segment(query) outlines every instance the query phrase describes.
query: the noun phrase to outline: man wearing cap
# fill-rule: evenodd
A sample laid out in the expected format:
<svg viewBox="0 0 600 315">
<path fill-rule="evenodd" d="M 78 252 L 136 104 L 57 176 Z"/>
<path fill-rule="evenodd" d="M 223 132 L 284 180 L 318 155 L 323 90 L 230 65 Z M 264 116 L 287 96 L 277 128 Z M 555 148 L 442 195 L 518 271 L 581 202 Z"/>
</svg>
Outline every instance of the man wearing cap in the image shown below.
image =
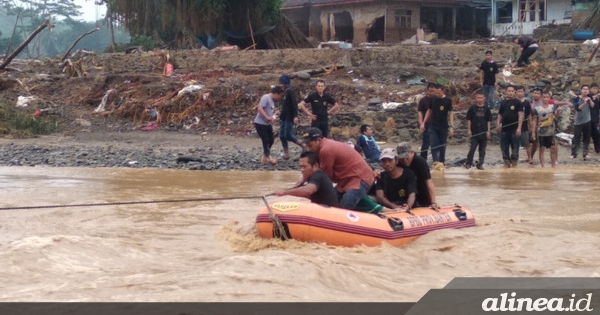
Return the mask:
<svg viewBox="0 0 600 315">
<path fill-rule="evenodd" d="M 373 170 L 356 150 L 346 144 L 327 138 L 323 138 L 321 130 L 312 126 L 303 136 L 303 141 L 309 150 L 315 152 L 319 155 L 321 169 L 337 184 L 336 188 L 341 207 L 347 209 L 355 209 L 360 200 L 366 196 L 369 189 L 374 182 L 374 177 Z"/>
<path fill-rule="evenodd" d="M 302 145 L 293 134 L 293 126 L 298 124 L 298 106 L 295 92 L 292 88 L 289 76 L 284 74 L 278 79 L 285 92 L 281 108 L 280 119 L 281 125 L 279 134 L 283 149 L 284 149 L 284 159 L 290 159 L 289 152 L 288 141 L 301 146 Z"/>
<path fill-rule="evenodd" d="M 409 210 L 414 207 L 417 190 L 416 187 L 416 177 L 412 171 L 398 166 L 398 160 L 396 156 L 396 151 L 392 148 L 387 148 L 382 151 L 380 161 L 381 165 L 384 170 L 381 174 L 376 184 L 376 199 L 378 203 L 386 207 L 393 209 Z"/>
<path fill-rule="evenodd" d="M 311 200 L 311 202 L 332 207 L 339 207 L 339 202 L 337 194 L 332 182 L 325 172 L 320 169 L 320 162 L 318 154 L 316 152 L 306 151 L 300 155 L 299 165 L 302 176 L 302 179 L 297 186 L 291 189 L 273 192 L 274 195 L 279 196 L 287 195 L 307 198 Z"/>
<path fill-rule="evenodd" d="M 416 198 L 416 202 L 417 206 L 426 207 L 432 206 L 437 207 L 434 189 L 434 186 L 428 164 L 423 158 L 415 154 L 411 147 L 410 143 L 406 142 L 401 142 L 396 149 L 397 153 L 398 165 L 411 170 L 416 177 L 416 185 L 417 189 Z"/>
</svg>

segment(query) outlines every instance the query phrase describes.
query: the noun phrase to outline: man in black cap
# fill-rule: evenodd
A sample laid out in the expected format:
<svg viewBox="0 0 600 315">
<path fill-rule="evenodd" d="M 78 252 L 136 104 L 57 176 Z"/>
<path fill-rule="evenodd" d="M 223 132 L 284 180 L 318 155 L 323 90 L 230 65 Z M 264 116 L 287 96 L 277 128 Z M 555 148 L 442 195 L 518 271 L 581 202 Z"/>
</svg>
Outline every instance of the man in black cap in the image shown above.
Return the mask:
<svg viewBox="0 0 600 315">
<path fill-rule="evenodd" d="M 311 126 L 303 136 L 303 141 L 306 145 L 308 150 L 315 152 L 319 155 L 321 169 L 337 184 L 336 188 L 341 207 L 347 209 L 356 209 L 359 202 L 366 196 L 369 189 L 374 183 L 374 177 L 373 170 L 356 150 L 344 143 L 323 137 L 320 129 Z"/>
</svg>

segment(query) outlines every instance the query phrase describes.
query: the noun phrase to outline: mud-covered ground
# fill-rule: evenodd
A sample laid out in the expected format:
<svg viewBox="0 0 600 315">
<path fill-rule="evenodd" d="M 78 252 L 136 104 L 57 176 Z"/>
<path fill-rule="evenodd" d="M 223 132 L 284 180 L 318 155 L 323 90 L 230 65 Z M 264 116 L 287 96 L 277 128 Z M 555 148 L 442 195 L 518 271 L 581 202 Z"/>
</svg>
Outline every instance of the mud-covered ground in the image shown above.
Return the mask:
<svg viewBox="0 0 600 315">
<path fill-rule="evenodd" d="M 342 104 L 341 115 L 350 113 L 360 117 L 368 110 L 375 110 L 367 104 L 376 99 L 382 102 L 414 103 L 424 89 L 423 81 L 445 83 L 459 111 L 470 103 L 473 92 L 480 88 L 477 69 L 487 49 L 492 49 L 496 60 L 502 68 L 515 58 L 518 50 L 514 44 L 477 41 L 421 46 L 358 47 L 352 50 L 312 49 L 257 51 L 168 51 L 176 66 L 173 78 L 162 76 L 163 52 L 149 52 L 131 55 L 107 54 L 85 57 L 81 61 L 87 76 L 67 78 L 56 59 L 33 61 L 14 60 L 9 71 L 0 72 L 0 106 L 13 107 L 19 96 L 32 96 L 36 99 L 20 111 L 33 115 L 36 110 L 42 111 L 39 119 L 52 119 L 58 128 L 53 135 L 20 140 L 4 126 L 0 127 L 0 165 L 90 166 L 95 167 L 155 167 L 224 170 L 235 169 L 296 169 L 296 160 L 282 160 L 275 166 L 258 164 L 261 154 L 260 141 L 254 132 L 252 123 L 258 98 L 276 84 L 279 74 L 286 73 L 293 77 L 292 83 L 301 98 L 310 91 L 316 79 L 325 79 L 329 91 Z M 500 75 L 501 84 L 523 84 L 527 87 L 543 85 L 559 99 L 568 99 L 568 91 L 578 90 L 582 76 L 591 65 L 584 62 L 592 49 L 577 42 L 548 42 L 534 55 L 535 65 L 527 69 L 510 69 L 509 76 Z M 448 148 L 447 166 L 459 165 L 466 155 L 467 145 L 463 142 Z M 488 149 L 487 163 L 493 166 L 500 163 L 498 143 L 492 143 Z M 562 163 L 570 163 L 568 149 L 561 148 L 560 159 Z M 147 107 L 159 112 L 158 121 L 151 121 Z M 141 130 L 155 122 L 158 127 L 150 132 Z M 180 92 L 191 85 L 200 89 L 189 93 Z M 309 124 L 306 115 L 301 114 L 301 128 Z M 273 152 L 277 156 L 282 146 L 277 140 Z M 299 148 L 292 148 L 293 157 L 299 156 Z M 334 134 L 335 139 L 344 140 L 349 139 Z M 418 145 L 419 139 L 413 138 L 408 140 Z M 598 162 L 594 155 L 587 163 Z M 99 108 L 106 95 L 106 106 Z"/>
</svg>

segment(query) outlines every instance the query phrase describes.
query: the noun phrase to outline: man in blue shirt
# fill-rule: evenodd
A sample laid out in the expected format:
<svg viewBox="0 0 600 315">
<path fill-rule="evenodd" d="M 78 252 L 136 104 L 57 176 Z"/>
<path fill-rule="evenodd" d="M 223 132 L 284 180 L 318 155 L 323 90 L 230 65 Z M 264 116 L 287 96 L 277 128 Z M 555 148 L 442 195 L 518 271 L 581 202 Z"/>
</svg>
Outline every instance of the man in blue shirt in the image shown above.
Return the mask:
<svg viewBox="0 0 600 315">
<path fill-rule="evenodd" d="M 360 127 L 361 136 L 360 134 L 357 139 L 356 149 L 364 154 L 366 160 L 370 163 L 375 163 L 379 162 L 380 158 L 381 151 L 373 136 L 374 135 L 374 131 L 372 127 L 365 124 Z"/>
</svg>

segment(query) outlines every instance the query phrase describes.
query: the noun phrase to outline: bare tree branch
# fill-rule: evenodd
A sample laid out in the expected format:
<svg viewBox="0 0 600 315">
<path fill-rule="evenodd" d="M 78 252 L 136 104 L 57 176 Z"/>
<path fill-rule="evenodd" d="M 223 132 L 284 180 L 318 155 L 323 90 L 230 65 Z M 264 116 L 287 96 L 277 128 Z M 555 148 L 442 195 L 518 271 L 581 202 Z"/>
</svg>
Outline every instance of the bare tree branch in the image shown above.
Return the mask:
<svg viewBox="0 0 600 315">
<path fill-rule="evenodd" d="M 34 37 L 38 35 L 44 28 L 49 27 L 51 26 L 50 21 L 49 19 L 46 19 L 37 29 L 33 31 L 27 39 L 8 56 L 6 58 L 2 64 L 0 64 L 0 70 L 4 69 L 27 45 L 32 41 Z"/>
<path fill-rule="evenodd" d="M 64 61 L 67 57 L 70 52 L 79 41 L 84 37 L 99 30 L 99 27 L 96 27 L 95 29 L 88 31 L 79 36 L 67 50 L 61 59 L 61 61 Z"/>
</svg>

